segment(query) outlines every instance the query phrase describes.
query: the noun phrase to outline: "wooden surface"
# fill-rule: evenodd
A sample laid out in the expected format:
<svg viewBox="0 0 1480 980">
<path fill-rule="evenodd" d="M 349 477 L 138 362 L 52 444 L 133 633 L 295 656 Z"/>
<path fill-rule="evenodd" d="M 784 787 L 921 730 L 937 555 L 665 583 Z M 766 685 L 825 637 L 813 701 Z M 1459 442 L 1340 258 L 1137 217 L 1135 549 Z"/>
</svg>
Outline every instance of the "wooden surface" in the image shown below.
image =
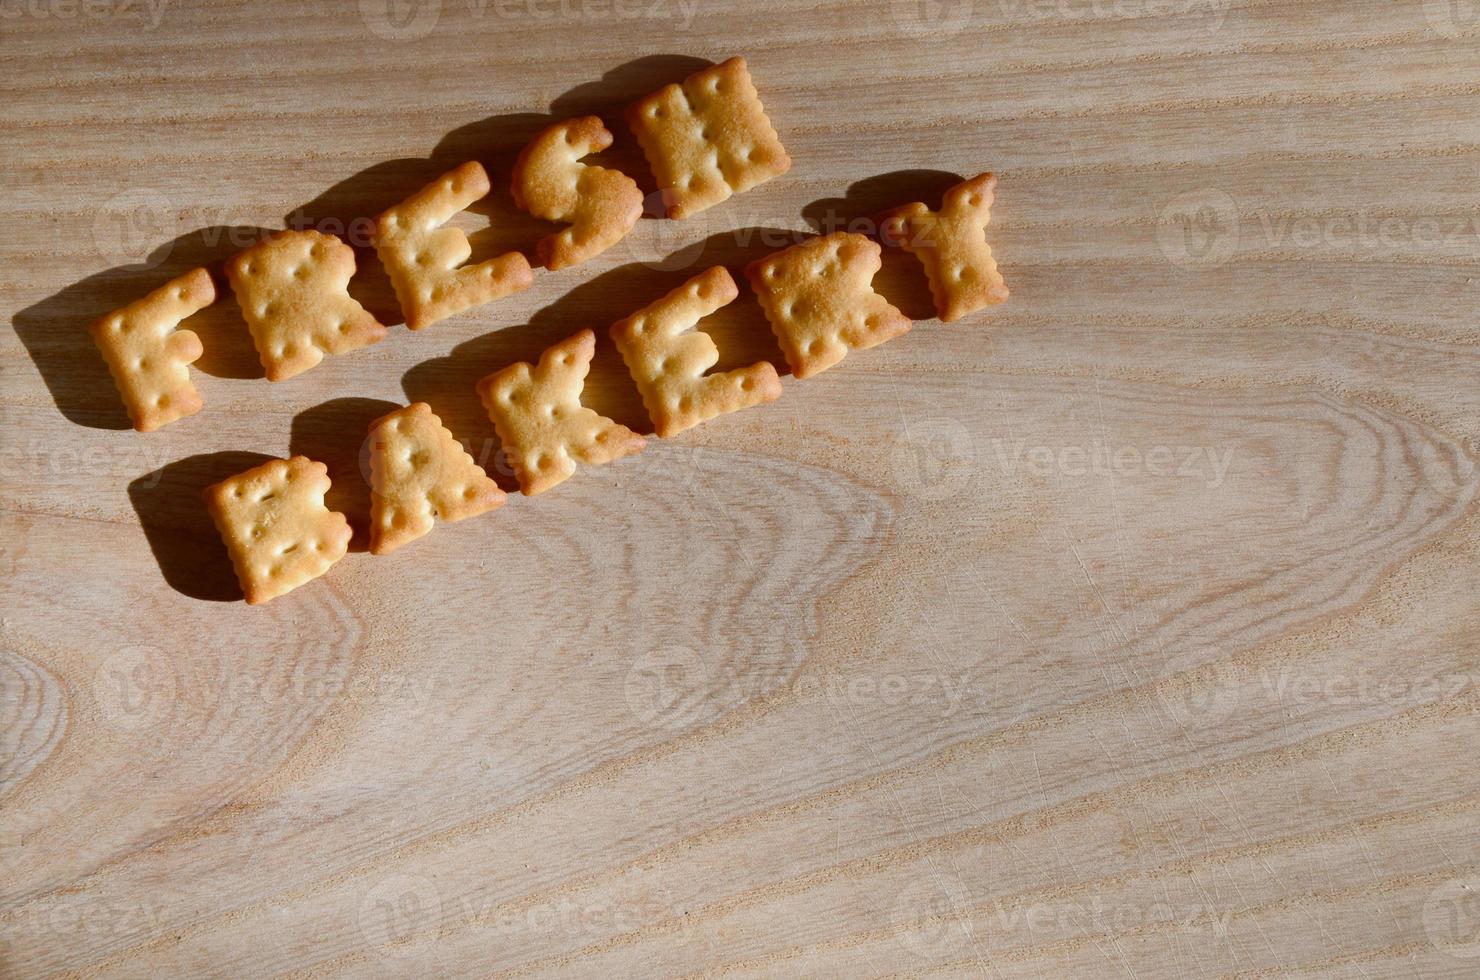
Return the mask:
<svg viewBox="0 0 1480 980">
<path fill-rule="evenodd" d="M 1467 3 L 1310 0 L 823 4 L 552 0 L 378 4 L 127 3 L 4 5 L 3 388 L 3 631 L 0 635 L 0 971 L 9 976 L 390 976 L 933 975 L 1182 977 L 1231 973 L 1466 976 L 1480 965 L 1480 771 L 1477 767 L 1479 308 L 1480 21 Z M 739 266 L 814 227 L 834 228 L 988 168 L 1001 174 L 992 235 L 1013 299 L 949 327 L 931 319 L 918 266 L 891 255 L 878 284 L 920 322 L 912 333 L 743 411 L 378 559 L 355 551 L 322 580 L 260 608 L 244 606 L 198 500 L 200 487 L 265 457 L 302 451 L 333 467 L 334 503 L 362 525 L 367 501 L 356 462 L 368 418 L 425 398 L 490 467 L 496 443 L 471 386 L 479 377 L 588 326 L 603 338 L 587 401 L 634 426 L 643 416 L 604 328 L 708 264 Z M 617 108 L 701 63 L 744 52 L 795 169 L 688 222 L 646 221 L 613 252 L 504 301 L 267 384 L 230 299 L 200 315 L 202 414 L 147 436 L 129 431 L 84 328 L 90 320 L 198 263 L 219 263 L 285 221 L 345 233 L 455 163 L 483 159 L 497 188 L 480 213 L 460 216 L 481 255 L 530 246 L 548 227 L 513 211 L 505 185 L 515 152 L 547 120 L 596 110 L 620 133 L 611 159 L 635 169 Z M 748 293 L 712 323 L 727 367 L 778 354 Z M 356 293 L 396 322 L 383 272 L 363 250 Z"/>
</svg>

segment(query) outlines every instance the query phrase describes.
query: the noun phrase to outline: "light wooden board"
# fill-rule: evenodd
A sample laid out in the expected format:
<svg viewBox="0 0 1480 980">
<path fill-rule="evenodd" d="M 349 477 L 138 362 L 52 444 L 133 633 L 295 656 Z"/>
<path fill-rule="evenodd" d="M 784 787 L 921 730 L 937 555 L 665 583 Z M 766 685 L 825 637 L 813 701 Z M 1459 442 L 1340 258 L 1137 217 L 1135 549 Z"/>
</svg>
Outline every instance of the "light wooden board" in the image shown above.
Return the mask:
<svg viewBox="0 0 1480 980">
<path fill-rule="evenodd" d="M 1174 977 L 1307 971 L 1332 976 L 1472 976 L 1480 955 L 1477 439 L 1480 435 L 1480 19 L 1467 3 L 1373 0 L 1036 0 L 884 4 L 618 0 L 68 5 L 3 4 L 4 256 L 0 711 L 0 974 L 397 976 L 928 975 Z M 381 558 L 353 552 L 324 579 L 264 607 L 244 606 L 198 503 L 199 488 L 262 457 L 304 452 L 334 467 L 334 503 L 362 522 L 367 500 L 356 464 L 366 421 L 392 405 L 425 398 L 485 461 L 496 446 L 472 382 L 585 326 L 603 336 L 589 403 L 636 426 L 641 407 L 604 338 L 605 327 L 706 265 L 744 261 L 988 168 L 1002 175 L 991 235 L 1014 296 L 1005 307 L 948 326 L 933 320 L 914 260 L 891 255 L 878 284 L 920 321 L 912 333 L 786 390 L 779 403 L 730 416 Z M 547 120 L 596 110 L 631 148 L 616 109 L 697 65 L 744 52 L 795 169 L 687 223 L 648 221 L 611 253 L 509 299 L 267 384 L 229 299 L 200 316 L 202 414 L 147 437 L 127 430 L 85 324 L 193 265 L 219 262 L 287 221 L 344 231 L 465 158 L 488 164 L 498 192 L 461 222 L 481 254 L 530 245 L 547 227 L 513 211 L 505 187 L 514 153 Z M 748 294 L 711 324 L 730 366 L 778 354 Z M 383 274 L 363 252 L 356 293 L 394 317 Z"/>
</svg>

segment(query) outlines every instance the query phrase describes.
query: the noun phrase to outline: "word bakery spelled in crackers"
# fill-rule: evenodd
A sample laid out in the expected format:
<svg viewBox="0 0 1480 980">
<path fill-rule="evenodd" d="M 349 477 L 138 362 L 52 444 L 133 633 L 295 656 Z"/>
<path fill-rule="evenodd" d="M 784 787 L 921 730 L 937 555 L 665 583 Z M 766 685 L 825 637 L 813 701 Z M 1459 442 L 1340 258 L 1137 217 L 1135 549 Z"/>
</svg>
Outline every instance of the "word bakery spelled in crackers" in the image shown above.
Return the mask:
<svg viewBox="0 0 1480 980">
<path fill-rule="evenodd" d="M 791 165 L 742 58 L 730 58 L 630 105 L 626 119 L 654 173 L 666 218 L 682 220 L 788 171 Z M 315 231 L 283 231 L 231 258 L 224 267 L 269 381 L 283 381 L 313 368 L 328 354 L 343 354 L 381 341 L 388 331 L 348 293 L 357 266 L 353 250 L 340 239 Z M 911 330 L 911 321 L 871 286 L 882 262 L 880 244 L 858 233 L 817 236 L 751 263 L 744 271 L 795 378 L 804 380 Z M 712 374 L 721 352 L 699 323 L 740 296 L 730 270 L 715 265 L 613 324 L 609 332 L 660 438 L 669 438 L 717 416 L 775 401 L 784 389 L 769 361 Z M 580 403 L 598 339 L 585 328 L 548 348 L 535 363 L 517 363 L 485 376 L 476 386 L 524 496 L 546 492 L 574 474 L 578 465 L 599 466 L 642 451 L 646 438 Z M 324 505 L 330 481 L 326 465 L 299 456 L 267 463 L 208 488 L 204 496 L 249 603 L 266 602 L 321 575 L 346 554 L 352 533 L 347 518 Z M 377 217 L 373 241 L 411 331 L 530 287 L 534 268 L 519 251 L 471 265 L 468 236 L 446 222 L 492 190 L 482 164 L 467 161 Z M 436 522 L 460 521 L 502 507 L 507 497 L 425 403 L 417 402 L 372 422 L 367 445 L 371 489 L 370 552 L 382 556 L 428 533 Z M 549 272 L 581 264 L 608 249 L 635 228 L 644 210 L 644 195 L 631 176 L 582 160 L 611 146 L 615 138 L 598 116 L 583 116 L 551 125 L 532 138 L 513 166 L 511 193 L 517 207 L 566 227 L 537 241 L 534 255 Z M 218 298 L 210 272 L 196 268 L 96 322 L 91 330 L 136 429 L 145 433 L 200 411 L 203 403 L 188 368 L 204 353 L 201 340 L 181 323 Z M 881 214 L 879 238 L 920 260 L 940 318 L 949 322 L 1008 296 L 985 236 L 996 180 L 985 173 L 948 190 L 938 210 L 916 201 Z"/>
</svg>

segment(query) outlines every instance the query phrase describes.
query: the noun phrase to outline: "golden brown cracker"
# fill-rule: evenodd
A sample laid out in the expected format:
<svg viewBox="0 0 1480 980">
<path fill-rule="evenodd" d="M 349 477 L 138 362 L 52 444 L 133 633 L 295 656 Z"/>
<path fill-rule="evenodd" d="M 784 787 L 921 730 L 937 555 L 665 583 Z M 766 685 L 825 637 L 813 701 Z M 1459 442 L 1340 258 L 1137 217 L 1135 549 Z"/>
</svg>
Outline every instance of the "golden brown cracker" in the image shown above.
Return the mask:
<svg viewBox="0 0 1480 980">
<path fill-rule="evenodd" d="M 522 361 L 481 379 L 477 388 L 519 481 L 523 493 L 532 496 L 556 486 L 574 473 L 577 462 L 598 466 L 640 451 L 646 446 L 642 436 L 580 404 L 580 398 L 595 350 L 595 334 L 585 329 L 543 351 L 537 366 Z"/>
<path fill-rule="evenodd" d="M 642 216 L 644 196 L 635 181 L 619 171 L 580 163 L 581 157 L 609 148 L 614 138 L 597 116 L 585 116 L 557 123 L 540 132 L 520 154 L 513 170 L 511 189 L 516 206 L 539 218 L 571 224 L 567 229 L 539 240 L 535 250 L 544 267 L 553 271 L 575 265 L 601 253 L 626 235 Z"/>
<path fill-rule="evenodd" d="M 764 110 L 744 59 L 736 56 L 644 97 L 628 108 L 627 119 L 655 175 L 669 218 L 685 218 L 788 171 L 792 163 Z"/>
<path fill-rule="evenodd" d="M 794 374 L 799 380 L 820 373 L 843 359 L 849 351 L 867 349 L 910 331 L 912 321 L 871 288 L 872 279 L 881 267 L 881 246 L 860 234 L 838 232 L 809 240 L 751 263 L 745 270 Z"/>
<path fill-rule="evenodd" d="M 506 495 L 476 463 L 425 402 L 417 402 L 377 419 L 370 427 L 370 458 L 372 501 L 369 550 L 380 556 L 431 531 L 435 520 L 455 522 L 493 510 L 505 503 Z"/>
<path fill-rule="evenodd" d="M 339 354 L 376 343 L 386 335 L 386 328 L 349 295 L 347 287 L 357 268 L 353 248 L 336 237 L 308 229 L 279 232 L 232 258 L 225 268 L 269 381 L 285 380 L 317 365 L 326 353 Z"/>
<path fill-rule="evenodd" d="M 482 165 L 470 161 L 454 169 L 377 218 L 373 244 L 392 282 L 409 329 L 418 330 L 449 316 L 524 289 L 532 283 L 532 269 L 522 253 L 510 252 L 471 266 L 462 266 L 472 253 L 468 238 L 460 229 L 443 226 L 456 213 L 489 193 L 490 183 Z"/>
<path fill-rule="evenodd" d="M 164 284 L 144 297 L 97 320 L 89 330 L 103 356 L 136 430 L 147 432 L 199 411 L 204 403 L 190 379 L 188 366 L 201 356 L 204 348 L 195 332 L 177 328 L 180 321 L 213 303 L 217 295 L 206 269 L 195 269 Z"/>
<path fill-rule="evenodd" d="M 323 574 L 345 555 L 352 531 L 344 515 L 327 509 L 323 500 L 331 484 L 324 464 L 299 455 L 287 460 L 272 460 L 205 489 L 204 496 L 210 513 L 223 538 L 248 604 L 260 604 L 283 594 Z"/>
<path fill-rule="evenodd" d="M 723 373 L 705 374 L 719 359 L 719 351 L 711 336 L 694 329 L 699 320 L 733 301 L 739 293 L 733 279 L 723 266 L 708 269 L 649 306 L 613 325 L 610 332 L 637 386 L 659 437 L 669 437 L 718 415 L 777 399 L 783 391 L 774 366 L 764 361 Z"/>
<path fill-rule="evenodd" d="M 994 197 L 996 178 L 988 172 L 954 186 L 945 193 L 940 211 L 930 211 L 924 203 L 916 202 L 892 209 L 880 217 L 881 237 L 916 256 L 925 268 L 937 312 L 943 321 L 952 322 L 982 307 L 1003 302 L 1010 295 L 999 272 L 985 233 Z"/>
</svg>

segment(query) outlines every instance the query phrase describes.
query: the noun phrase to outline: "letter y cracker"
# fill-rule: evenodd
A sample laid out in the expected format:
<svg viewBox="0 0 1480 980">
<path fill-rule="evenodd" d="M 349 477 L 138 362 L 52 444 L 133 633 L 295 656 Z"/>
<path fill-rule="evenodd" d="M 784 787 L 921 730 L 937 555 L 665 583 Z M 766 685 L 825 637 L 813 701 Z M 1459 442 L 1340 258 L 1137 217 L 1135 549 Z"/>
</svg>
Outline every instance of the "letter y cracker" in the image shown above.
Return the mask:
<svg viewBox="0 0 1480 980">
<path fill-rule="evenodd" d="M 380 556 L 431 531 L 435 518 L 452 523 L 493 510 L 505 503 L 506 495 L 473 460 L 425 403 L 419 401 L 376 420 L 370 427 L 371 502 L 370 551 Z"/>
<path fill-rule="evenodd" d="M 626 115 L 629 123 L 656 177 L 669 218 L 683 219 L 788 171 L 792 163 L 763 108 L 744 59 L 736 57 L 697 72 L 678 84 L 671 84 L 631 105 Z"/>
<path fill-rule="evenodd" d="M 660 437 L 672 436 L 716 416 L 777 399 L 783 391 L 774 366 L 764 361 L 719 374 L 705 374 L 719 359 L 719 350 L 711 337 L 694 329 L 699 320 L 733 301 L 739 294 L 733 279 L 724 267 L 715 265 L 647 307 L 613 325 L 611 332 Z"/>
<path fill-rule="evenodd" d="M 235 256 L 225 267 L 269 381 L 285 380 L 319 364 L 325 353 L 343 353 L 378 342 L 386 335 L 386 328 L 349 295 L 347 287 L 357 267 L 353 249 L 337 237 L 310 230 L 281 232 Z"/>
<path fill-rule="evenodd" d="M 646 446 L 642 436 L 580 404 L 580 398 L 595 350 L 595 336 L 591 330 L 584 330 L 542 352 L 537 367 L 522 361 L 481 379 L 477 388 L 525 494 L 532 496 L 558 485 L 574 473 L 577 462 L 598 466 L 640 451 Z"/>
<path fill-rule="evenodd" d="M 629 176 L 611 169 L 580 163 L 581 157 L 609 148 L 614 138 L 595 115 L 560 122 L 543 130 L 521 153 L 513 169 L 512 194 L 517 207 L 545 220 L 569 222 L 571 227 L 538 241 L 536 252 L 545 268 L 553 271 L 578 264 L 602 252 L 627 234 L 643 214 L 644 195 Z"/>
<path fill-rule="evenodd" d="M 224 540 L 248 604 L 260 604 L 289 591 L 323 574 L 345 555 L 352 531 L 344 515 L 327 509 L 323 498 L 331 485 L 325 464 L 298 455 L 287 460 L 272 460 L 205 489 L 205 502 Z"/>
<path fill-rule="evenodd" d="M 136 431 L 150 432 L 172 421 L 198 412 L 204 403 L 190 379 L 188 366 L 203 354 L 202 344 L 194 331 L 177 329 L 179 322 L 211 304 L 217 298 L 214 286 L 206 269 L 196 269 L 169 282 L 144 297 L 96 321 L 89 330 L 107 364 Z"/>
<path fill-rule="evenodd" d="M 916 202 L 890 210 L 880 217 L 881 237 L 915 255 L 923 265 L 928 278 L 937 311 L 944 322 L 952 322 L 980 308 L 1003 302 L 1009 295 L 985 237 L 996 180 L 989 172 L 956 185 L 946 192 L 940 212 L 930 211 L 924 203 Z"/>
<path fill-rule="evenodd" d="M 509 252 L 473 266 L 462 266 L 473 251 L 467 237 L 460 229 L 442 226 L 458 212 L 489 193 L 491 186 L 484 168 L 477 162 L 465 162 L 378 217 L 373 242 L 389 276 L 410 329 L 419 330 L 449 316 L 530 287 L 533 273 L 526 258 L 520 252 Z"/>
<path fill-rule="evenodd" d="M 795 376 L 800 379 L 815 375 L 842 360 L 850 349 L 867 349 L 910 331 L 912 321 L 872 289 L 871 281 L 881 266 L 881 246 L 860 234 L 838 232 L 801 243 L 751 263 L 745 270 Z"/>
</svg>

